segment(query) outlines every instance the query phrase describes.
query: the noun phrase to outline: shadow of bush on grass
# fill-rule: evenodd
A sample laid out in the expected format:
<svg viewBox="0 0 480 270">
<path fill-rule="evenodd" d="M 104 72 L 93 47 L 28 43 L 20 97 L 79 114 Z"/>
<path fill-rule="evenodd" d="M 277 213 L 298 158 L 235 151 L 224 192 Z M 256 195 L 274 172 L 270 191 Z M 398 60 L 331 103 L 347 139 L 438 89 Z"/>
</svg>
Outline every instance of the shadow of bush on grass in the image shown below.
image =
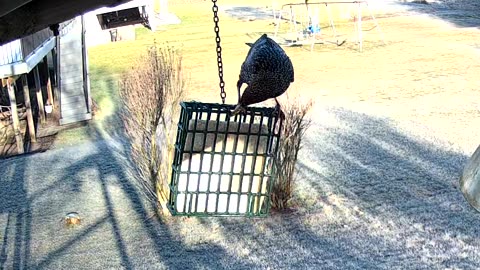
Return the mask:
<svg viewBox="0 0 480 270">
<path fill-rule="evenodd" d="M 102 139 L 102 133 L 93 126 L 87 126 L 91 138 L 100 139 L 87 149 L 85 144 L 34 155 L 24 156 L 0 161 L 3 174 L 0 181 L 3 195 L 0 199 L 0 225 L 2 236 L 0 244 L 0 262 L 2 268 L 13 268 L 56 269 L 74 266 L 86 269 L 97 269 L 118 268 L 133 269 L 146 267 L 153 269 L 165 268 L 169 269 L 184 268 L 203 269 L 207 268 L 224 269 L 233 264 L 239 267 L 249 269 L 256 267 L 249 262 L 232 259 L 222 246 L 215 243 L 191 246 L 183 242 L 182 237 L 175 229 L 175 223 L 167 224 L 163 217 L 155 217 L 155 210 L 135 185 L 129 167 L 129 156 L 122 144 L 114 141 Z M 83 223 L 75 229 L 68 229 L 62 226 L 61 218 L 69 211 L 79 211 Z M 48 165 L 56 164 L 54 168 Z"/>
<path fill-rule="evenodd" d="M 308 162 L 301 162 L 299 166 L 307 171 L 315 172 L 322 168 L 324 172 L 318 177 L 311 178 L 310 182 L 320 190 L 323 184 L 343 193 L 356 201 L 359 205 L 364 204 L 372 209 L 390 206 L 406 215 L 411 207 L 421 205 L 432 207 L 429 211 L 433 210 L 442 213 L 452 204 L 461 204 L 462 208 L 469 209 L 456 185 L 468 157 L 439 147 L 423 141 L 419 138 L 413 138 L 402 133 L 385 120 L 371 117 L 367 115 L 352 112 L 341 109 L 333 109 L 332 113 L 343 126 L 339 127 L 318 127 L 312 133 L 317 134 L 310 138 L 305 148 Z M 438 205 L 437 199 L 448 199 L 442 205 Z M 308 164 L 317 164 L 316 168 Z"/>
<path fill-rule="evenodd" d="M 238 249 L 250 252 L 252 257 L 271 267 L 315 268 L 364 269 L 388 269 L 392 267 L 423 269 L 441 267 L 477 268 L 480 264 L 480 257 L 474 251 L 480 247 L 475 240 L 480 232 L 478 213 L 471 209 L 455 185 L 466 161 L 467 157 L 405 134 L 388 121 L 343 109 L 334 108 L 327 113 L 336 118 L 337 124 L 322 123 L 323 119 L 316 119 L 316 123 L 310 129 L 298 163 L 299 185 L 315 202 L 314 206 L 306 209 L 301 206 L 290 213 L 274 213 L 271 217 L 262 220 L 236 219 L 202 219 L 205 226 L 212 227 L 219 223 L 227 242 Z"/>
</svg>

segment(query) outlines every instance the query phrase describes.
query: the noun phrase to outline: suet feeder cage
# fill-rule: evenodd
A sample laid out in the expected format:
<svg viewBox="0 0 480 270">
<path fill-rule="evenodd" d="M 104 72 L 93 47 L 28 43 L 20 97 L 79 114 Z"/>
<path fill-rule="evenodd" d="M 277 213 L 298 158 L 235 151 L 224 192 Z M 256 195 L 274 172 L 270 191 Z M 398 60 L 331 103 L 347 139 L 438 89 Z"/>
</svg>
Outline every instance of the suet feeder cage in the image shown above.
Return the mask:
<svg viewBox="0 0 480 270">
<path fill-rule="evenodd" d="M 169 184 L 169 194 L 168 207 L 172 215 L 189 216 L 242 216 L 255 217 L 268 215 L 270 205 L 270 196 L 272 184 L 275 179 L 276 159 L 282 122 L 277 111 L 273 108 L 248 107 L 245 114 L 232 115 L 233 105 L 192 102 L 182 102 L 174 153 L 171 178 Z"/>
<path fill-rule="evenodd" d="M 182 102 L 174 150 L 174 154 L 171 177 L 168 186 L 168 198 L 167 207 L 173 216 L 239 216 L 258 217 L 267 215 L 270 208 L 270 196 L 275 176 L 277 151 L 282 127 L 282 120 L 278 111 L 274 108 L 247 107 L 244 113 L 233 115 L 234 105 L 225 105 L 226 94 L 224 89 L 221 39 L 219 33 L 219 22 L 217 0 L 213 0 L 214 26 L 217 58 L 222 104 L 193 102 Z"/>
</svg>

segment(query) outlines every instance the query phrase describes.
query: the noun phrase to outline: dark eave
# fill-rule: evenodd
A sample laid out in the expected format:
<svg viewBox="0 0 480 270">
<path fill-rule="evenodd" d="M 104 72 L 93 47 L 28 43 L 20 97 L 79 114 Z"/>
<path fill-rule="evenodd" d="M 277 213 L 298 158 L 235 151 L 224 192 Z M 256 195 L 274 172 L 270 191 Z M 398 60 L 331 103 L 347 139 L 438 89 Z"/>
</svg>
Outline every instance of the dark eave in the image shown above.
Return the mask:
<svg viewBox="0 0 480 270">
<path fill-rule="evenodd" d="M 0 46 L 13 40 L 29 35 L 48 27 L 53 24 L 59 23 L 70 19 L 87 12 L 105 6 L 112 7 L 132 0 L 30 0 L 13 1 L 5 0 L 0 0 Z"/>
</svg>

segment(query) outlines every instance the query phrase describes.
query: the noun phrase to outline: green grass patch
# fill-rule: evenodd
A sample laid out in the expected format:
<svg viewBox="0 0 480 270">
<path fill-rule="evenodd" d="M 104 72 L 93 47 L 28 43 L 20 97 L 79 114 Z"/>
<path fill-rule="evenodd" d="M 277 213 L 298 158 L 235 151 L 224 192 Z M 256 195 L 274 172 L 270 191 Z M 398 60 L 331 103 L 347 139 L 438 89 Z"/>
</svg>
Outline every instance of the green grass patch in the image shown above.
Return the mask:
<svg viewBox="0 0 480 270">
<path fill-rule="evenodd" d="M 102 113 L 108 116 L 115 114 L 119 105 L 118 90 L 118 83 L 120 79 L 127 79 L 121 76 L 127 69 L 134 68 L 134 63 L 146 50 L 150 46 L 155 42 L 159 44 L 166 43 L 182 50 L 183 54 L 189 57 L 188 62 L 196 61 L 199 63 L 204 62 L 203 55 L 210 54 L 213 58 L 215 44 L 214 40 L 213 23 L 211 8 L 210 3 L 197 4 L 198 8 L 190 8 L 189 5 L 174 6 L 170 10 L 181 19 L 181 24 L 175 25 L 166 25 L 163 30 L 154 32 L 142 27 L 136 28 L 136 40 L 132 41 L 124 41 L 100 45 L 89 49 L 89 63 L 92 97 L 99 106 Z M 223 33 L 230 38 L 235 35 L 225 27 Z"/>
</svg>

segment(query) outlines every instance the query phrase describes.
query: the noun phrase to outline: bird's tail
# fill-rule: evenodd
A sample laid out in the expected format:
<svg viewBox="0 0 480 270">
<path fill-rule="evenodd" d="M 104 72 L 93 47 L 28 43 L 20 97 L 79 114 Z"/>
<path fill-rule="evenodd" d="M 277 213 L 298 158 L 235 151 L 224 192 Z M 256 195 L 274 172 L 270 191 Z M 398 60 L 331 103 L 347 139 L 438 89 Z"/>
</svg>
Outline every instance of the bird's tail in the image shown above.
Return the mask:
<svg viewBox="0 0 480 270">
<path fill-rule="evenodd" d="M 263 39 L 268 37 L 267 34 L 262 34 L 262 36 L 258 39 Z M 248 42 L 245 43 L 245 44 L 250 47 L 252 47 L 254 43 Z"/>
</svg>

